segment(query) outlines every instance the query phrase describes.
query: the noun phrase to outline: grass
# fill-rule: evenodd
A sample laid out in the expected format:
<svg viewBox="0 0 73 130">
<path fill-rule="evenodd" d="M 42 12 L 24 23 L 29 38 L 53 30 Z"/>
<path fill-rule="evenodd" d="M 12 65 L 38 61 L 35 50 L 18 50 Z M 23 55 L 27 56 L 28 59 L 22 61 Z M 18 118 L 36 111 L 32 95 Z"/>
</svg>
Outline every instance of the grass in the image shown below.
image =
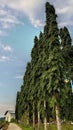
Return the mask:
<svg viewBox="0 0 73 130">
<path fill-rule="evenodd" d="M 5 121 L 0 121 L 0 129 L 2 126 L 2 130 L 7 130 L 9 123 Z"/>
<path fill-rule="evenodd" d="M 7 130 L 9 125 L 9 123 L 7 123 L 3 126 L 2 130 Z"/>
<path fill-rule="evenodd" d="M 73 130 L 73 125 L 69 124 L 63 124 L 62 126 L 62 130 Z M 57 129 L 56 125 L 50 124 L 49 126 L 48 124 L 47 130 L 57 130 Z M 33 130 L 33 128 L 29 126 L 24 126 L 26 127 L 22 126 L 21 125 L 22 130 Z M 40 130 L 44 130 L 43 127 L 43 125 L 41 125 Z M 35 130 L 38 130 L 37 125 Z"/>
<path fill-rule="evenodd" d="M 19 125 L 22 129 L 23 130 L 32 130 L 34 129 L 30 126 L 27 126 Z"/>
<path fill-rule="evenodd" d="M 73 130 L 73 125 L 68 124 L 64 124 L 66 125 L 63 125 L 63 130 Z"/>
</svg>

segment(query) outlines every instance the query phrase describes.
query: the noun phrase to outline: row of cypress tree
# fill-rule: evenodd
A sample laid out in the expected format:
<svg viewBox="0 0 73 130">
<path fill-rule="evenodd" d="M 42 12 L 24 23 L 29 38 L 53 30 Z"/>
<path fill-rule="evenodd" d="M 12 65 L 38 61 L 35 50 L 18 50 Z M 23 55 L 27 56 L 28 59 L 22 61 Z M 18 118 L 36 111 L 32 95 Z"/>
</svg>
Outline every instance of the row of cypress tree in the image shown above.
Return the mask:
<svg viewBox="0 0 73 130">
<path fill-rule="evenodd" d="M 35 130 L 35 125 L 38 121 L 38 130 L 40 129 L 40 122 L 44 123 L 44 129 L 46 130 L 47 128 L 47 122 L 56 119 L 57 123 L 57 126 L 58 130 L 61 130 L 61 120 L 59 119 L 73 120 L 73 114 L 72 109 L 73 105 L 72 101 L 73 99 L 72 88 L 71 90 L 70 80 L 73 80 L 73 50 L 72 41 L 68 30 L 67 27 L 61 28 L 58 27 L 57 20 L 57 16 L 54 8 L 50 3 L 46 2 L 45 7 L 46 17 L 46 21 L 43 32 L 40 32 L 39 37 L 35 36 L 34 41 L 34 45 L 31 52 L 31 60 L 27 65 L 25 73 L 23 79 L 23 84 L 21 88 L 20 92 L 17 92 L 16 105 L 16 119 L 18 120 L 22 120 L 23 123 L 28 124 L 33 122 L 33 127 Z"/>
</svg>

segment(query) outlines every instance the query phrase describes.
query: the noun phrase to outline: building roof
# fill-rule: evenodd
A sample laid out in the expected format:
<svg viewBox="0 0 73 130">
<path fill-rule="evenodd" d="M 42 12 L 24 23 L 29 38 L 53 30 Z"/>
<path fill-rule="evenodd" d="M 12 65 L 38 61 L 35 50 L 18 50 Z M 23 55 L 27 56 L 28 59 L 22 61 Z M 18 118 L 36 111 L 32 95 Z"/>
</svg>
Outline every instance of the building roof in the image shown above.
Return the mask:
<svg viewBox="0 0 73 130">
<path fill-rule="evenodd" d="M 15 114 L 15 111 L 9 110 L 7 110 L 4 115 L 5 115 L 9 112 L 11 114 Z"/>
</svg>

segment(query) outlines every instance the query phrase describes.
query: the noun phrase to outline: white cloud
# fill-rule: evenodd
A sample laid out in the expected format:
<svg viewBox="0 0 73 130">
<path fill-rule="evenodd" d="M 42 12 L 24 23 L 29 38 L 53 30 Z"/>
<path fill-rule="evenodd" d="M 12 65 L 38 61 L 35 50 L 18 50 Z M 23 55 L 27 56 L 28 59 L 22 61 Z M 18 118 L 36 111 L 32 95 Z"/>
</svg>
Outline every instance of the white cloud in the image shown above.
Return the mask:
<svg viewBox="0 0 73 130">
<path fill-rule="evenodd" d="M 20 24 L 19 20 L 14 16 L 10 15 L 8 15 L 2 18 L 0 18 L 0 22 L 11 24 Z"/>
<path fill-rule="evenodd" d="M 44 26 L 44 22 L 43 24 L 42 21 L 38 19 L 36 21 L 34 18 L 30 18 L 31 22 L 34 26 L 34 27 L 38 28 L 36 27 L 40 27 Z"/>
<path fill-rule="evenodd" d="M 60 28 L 61 27 L 66 26 L 70 26 L 68 27 L 73 26 L 72 21 L 73 23 L 73 0 L 69 0 L 63 1 L 64 0 L 59 1 L 61 0 L 56 0 L 54 3 L 55 8 L 58 15 L 58 20 Z"/>
<path fill-rule="evenodd" d="M 18 18 L 16 14 L 16 10 L 15 13 L 13 9 L 12 11 L 9 5 L 8 7 L 5 2 L 0 1 L 0 28 L 3 30 L 11 28 L 15 25 L 19 25 L 19 24 L 23 25 L 23 24 Z M 0 35 L 1 36 L 2 36 L 1 32 Z M 1 3 L 2 3 L 2 4 L 1 5 Z M 3 7 L 3 5 L 4 5 L 4 6 Z"/>
<path fill-rule="evenodd" d="M 0 36 L 5 36 L 5 32 L 2 30 L 0 30 Z"/>
<path fill-rule="evenodd" d="M 59 27 L 70 26 L 68 25 L 73 26 L 73 22 L 71 21 L 64 21 L 66 22 L 61 22 L 59 23 Z"/>
<path fill-rule="evenodd" d="M 0 56 L 0 60 L 1 62 L 10 61 L 10 58 L 6 56 L 2 55 L 4 56 Z"/>
<path fill-rule="evenodd" d="M 37 27 L 43 26 L 44 22 L 44 17 L 43 19 L 44 14 L 44 10 L 45 12 L 44 7 L 45 5 L 43 4 L 47 1 L 45 0 L 36 0 L 38 1 L 34 0 L 26 0 L 28 1 L 24 0 L 25 1 L 21 0 L 16 0 L 10 1 L 12 0 L 7 0 L 8 2 L 8 6 L 10 6 L 10 7 L 19 11 L 22 11 L 25 15 L 29 17 L 29 19 L 34 26 Z M 58 0 L 56 0 L 54 3 L 54 0 L 46 0 L 52 3 L 55 7 L 58 15 L 60 15 L 61 19 L 60 17 L 59 23 L 61 26 L 61 22 L 63 26 L 63 23 L 67 23 L 65 24 L 68 25 L 70 24 L 72 27 L 72 24 L 71 24 L 73 20 L 73 0 L 65 0 L 67 1 L 61 0 L 62 1 Z M 43 13 L 43 17 L 42 15 Z M 64 17 L 64 21 L 63 19 Z"/>
<path fill-rule="evenodd" d="M 12 52 L 12 48 L 9 46 L 5 46 L 2 48 L 6 51 Z"/>
<path fill-rule="evenodd" d="M 5 112 L 8 110 L 15 110 L 15 106 L 14 105 L 4 104 L 0 104 L 0 117 L 3 116 L 4 116 Z"/>
<path fill-rule="evenodd" d="M 57 8 L 56 10 L 58 14 L 64 14 L 68 12 L 69 11 L 69 7 L 62 7 L 64 8 L 59 9 L 61 8 Z"/>
<path fill-rule="evenodd" d="M 44 20 L 45 22 L 44 18 L 45 6 L 45 2 L 48 1 L 54 5 L 57 13 L 59 17 L 58 18 L 59 20 L 58 21 L 60 26 L 66 25 L 70 25 L 73 26 L 72 22 L 73 20 L 73 0 L 65 0 L 67 1 L 59 0 L 42 0 L 44 1 L 40 0 L 26 0 L 28 1 L 24 0 L 0 0 L 0 6 L 2 7 L 0 12 L 0 16 L 4 15 L 6 16 L 3 18 L 1 18 L 2 23 L 3 21 L 3 26 L 4 28 L 13 27 L 9 25 L 20 24 L 21 24 L 20 20 L 17 17 L 15 13 L 14 14 L 13 16 L 13 12 L 10 9 L 14 10 L 14 12 L 17 12 L 15 11 L 20 12 L 28 17 L 32 25 L 34 25 L 34 27 L 40 27 L 44 25 Z M 5 9 L 5 7 L 8 7 L 8 10 Z M 6 13 L 8 15 L 5 15 Z M 20 15 L 19 13 L 17 14 Z"/>
<path fill-rule="evenodd" d="M 0 16 L 4 16 L 7 15 L 7 11 L 6 11 L 2 9 L 0 9 Z"/>
<path fill-rule="evenodd" d="M 8 7 L 13 9 L 19 11 L 28 17 L 32 24 L 36 27 L 39 26 L 37 27 L 43 26 L 43 19 L 42 18 L 40 19 L 39 20 L 38 15 L 43 15 L 41 13 L 43 12 L 40 12 L 43 4 L 43 1 L 39 0 L 35 1 L 37 0 L 26 0 L 28 1 L 24 0 L 25 1 L 21 0 L 5 0 L 7 1 L 1 0 L 3 4 L 2 5 L 4 4 L 5 5 Z M 7 13 L 4 11 L 5 12 L 1 11 L 1 14 Z M 39 11 L 39 14 L 36 12 Z M 14 21 L 10 21 L 8 22 L 12 22 Z M 3 19 L 2 20 L 3 22 Z"/>
<path fill-rule="evenodd" d="M 3 29 L 5 29 L 13 27 L 15 25 L 22 24 L 22 22 L 21 22 L 14 16 L 11 15 L 13 14 L 8 14 L 10 15 L 7 15 L 3 17 L 0 18 L 0 22 L 2 26 Z"/>
<path fill-rule="evenodd" d="M 14 56 L 12 56 L 13 52 L 13 48 L 12 47 L 8 45 L 4 45 L 3 43 L 0 43 L 0 62 L 13 61 L 15 61 L 13 59 L 15 58 L 11 58 Z"/>
<path fill-rule="evenodd" d="M 1 48 L 5 51 L 12 52 L 13 51 L 12 47 L 8 45 L 0 44 L 0 48 Z"/>
<path fill-rule="evenodd" d="M 23 77 L 23 75 L 18 75 L 14 78 L 18 79 L 22 79 Z"/>
</svg>

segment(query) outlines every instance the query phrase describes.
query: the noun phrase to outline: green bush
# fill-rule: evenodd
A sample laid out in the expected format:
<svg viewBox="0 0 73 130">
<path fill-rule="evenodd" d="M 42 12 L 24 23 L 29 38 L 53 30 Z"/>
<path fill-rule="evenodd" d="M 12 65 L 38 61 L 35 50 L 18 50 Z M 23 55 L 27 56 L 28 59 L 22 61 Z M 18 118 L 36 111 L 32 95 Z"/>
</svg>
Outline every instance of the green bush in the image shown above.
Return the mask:
<svg viewBox="0 0 73 130">
<path fill-rule="evenodd" d="M 13 118 L 11 120 L 12 123 L 17 123 L 17 120 Z"/>
</svg>

